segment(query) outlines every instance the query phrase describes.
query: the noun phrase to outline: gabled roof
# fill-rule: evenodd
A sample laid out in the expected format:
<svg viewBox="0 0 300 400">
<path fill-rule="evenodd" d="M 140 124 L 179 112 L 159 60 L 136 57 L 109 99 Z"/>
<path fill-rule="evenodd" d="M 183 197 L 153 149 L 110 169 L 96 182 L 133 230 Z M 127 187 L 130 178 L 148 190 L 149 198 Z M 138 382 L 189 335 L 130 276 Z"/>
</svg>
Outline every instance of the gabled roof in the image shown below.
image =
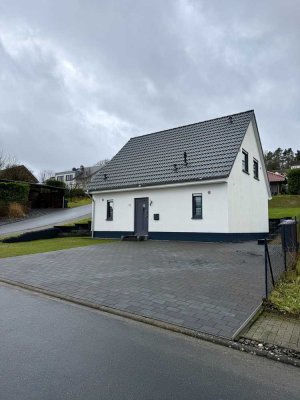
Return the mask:
<svg viewBox="0 0 300 400">
<path fill-rule="evenodd" d="M 0 178 L 3 179 L 8 180 L 25 182 L 34 183 L 38 183 L 38 180 L 26 166 L 22 165 L 14 165 L 12 166 L 7 168 L 0 171 Z"/>
<path fill-rule="evenodd" d="M 163 131 L 132 138 L 125 145 L 99 172 L 95 174 L 88 186 L 89 191 L 117 189 L 134 187 L 198 181 L 228 177 L 250 122 L 254 118 L 254 110 L 244 112 Z M 184 151 L 187 156 L 187 164 L 184 163 Z"/>
<path fill-rule="evenodd" d="M 267 171 L 268 179 L 270 183 L 275 182 L 284 182 L 286 181 L 286 177 L 283 175 L 277 172 L 275 172 Z"/>
</svg>

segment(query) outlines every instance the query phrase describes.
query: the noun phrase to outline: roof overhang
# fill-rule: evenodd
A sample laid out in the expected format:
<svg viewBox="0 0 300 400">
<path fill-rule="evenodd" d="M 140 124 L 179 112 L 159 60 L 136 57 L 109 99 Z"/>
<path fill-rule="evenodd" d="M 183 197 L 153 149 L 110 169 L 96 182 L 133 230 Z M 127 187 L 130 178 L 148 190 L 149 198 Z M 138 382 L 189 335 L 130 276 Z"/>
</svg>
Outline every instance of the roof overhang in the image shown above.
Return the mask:
<svg viewBox="0 0 300 400">
<path fill-rule="evenodd" d="M 146 190 L 163 189 L 170 188 L 183 187 L 201 185 L 214 184 L 227 183 L 228 181 L 228 177 L 224 177 L 224 178 L 213 179 L 207 180 L 201 180 L 185 182 L 177 183 L 166 184 L 156 185 L 143 185 L 145 186 L 140 185 L 132 187 L 122 188 L 116 188 L 101 190 L 88 190 L 87 193 L 92 194 L 97 194 L 117 192 L 122 192 L 135 191 Z"/>
</svg>

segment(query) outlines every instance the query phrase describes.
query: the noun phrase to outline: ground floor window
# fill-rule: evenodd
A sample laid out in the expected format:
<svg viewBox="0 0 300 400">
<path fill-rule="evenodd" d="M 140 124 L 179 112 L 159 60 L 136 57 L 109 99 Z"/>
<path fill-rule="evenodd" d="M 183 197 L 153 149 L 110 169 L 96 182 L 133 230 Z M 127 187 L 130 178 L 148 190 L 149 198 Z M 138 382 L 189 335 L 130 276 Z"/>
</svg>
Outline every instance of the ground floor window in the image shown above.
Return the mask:
<svg viewBox="0 0 300 400">
<path fill-rule="evenodd" d="M 193 194 L 192 197 L 192 218 L 195 219 L 202 219 L 202 194 Z"/>
<path fill-rule="evenodd" d="M 107 203 L 107 220 L 112 221 L 113 219 L 113 200 L 108 200 Z"/>
</svg>

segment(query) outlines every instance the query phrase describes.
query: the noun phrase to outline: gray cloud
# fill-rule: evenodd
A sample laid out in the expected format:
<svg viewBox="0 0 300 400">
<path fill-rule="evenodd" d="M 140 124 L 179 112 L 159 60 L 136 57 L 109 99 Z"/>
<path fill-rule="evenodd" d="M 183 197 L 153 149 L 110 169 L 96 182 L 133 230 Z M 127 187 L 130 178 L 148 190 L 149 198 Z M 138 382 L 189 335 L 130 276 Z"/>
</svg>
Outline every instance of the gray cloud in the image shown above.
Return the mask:
<svg viewBox="0 0 300 400">
<path fill-rule="evenodd" d="M 92 164 L 103 158 L 111 157 L 131 136 L 255 108 L 264 147 L 269 150 L 278 147 L 300 147 L 299 135 L 300 121 L 299 111 L 300 49 L 298 44 L 300 8 L 300 2 L 275 0 L 255 1 L 195 1 L 191 0 L 163 1 L 70 1 L 25 1 L 0 1 L 0 146 L 37 171 L 41 169 L 59 170 L 82 164 Z"/>
</svg>

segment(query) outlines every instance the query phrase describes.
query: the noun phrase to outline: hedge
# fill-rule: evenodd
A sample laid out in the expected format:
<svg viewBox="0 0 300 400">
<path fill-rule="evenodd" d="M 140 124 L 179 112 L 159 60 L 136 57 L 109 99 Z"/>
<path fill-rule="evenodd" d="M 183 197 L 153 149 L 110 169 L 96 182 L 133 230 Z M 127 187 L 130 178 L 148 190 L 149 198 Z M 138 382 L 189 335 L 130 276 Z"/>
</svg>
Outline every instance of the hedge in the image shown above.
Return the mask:
<svg viewBox="0 0 300 400">
<path fill-rule="evenodd" d="M 0 182 L 0 202 L 4 204 L 6 204 L 14 202 L 18 203 L 23 204 L 27 203 L 28 199 L 29 191 L 29 184 L 24 183 L 4 182 Z"/>
<path fill-rule="evenodd" d="M 45 184 L 49 186 L 61 188 L 65 189 L 66 188 L 66 184 L 62 181 L 60 181 L 53 179 L 51 179 L 51 178 L 47 180 L 46 179 Z"/>
</svg>

